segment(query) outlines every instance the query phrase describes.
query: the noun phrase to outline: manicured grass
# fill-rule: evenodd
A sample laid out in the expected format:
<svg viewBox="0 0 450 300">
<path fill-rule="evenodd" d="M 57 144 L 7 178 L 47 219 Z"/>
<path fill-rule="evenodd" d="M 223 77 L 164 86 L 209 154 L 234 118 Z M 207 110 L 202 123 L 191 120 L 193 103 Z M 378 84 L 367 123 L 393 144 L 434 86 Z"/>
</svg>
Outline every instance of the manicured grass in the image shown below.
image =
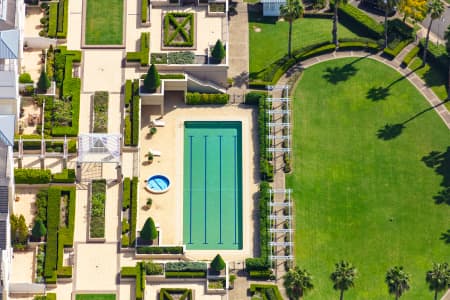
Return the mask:
<svg viewBox="0 0 450 300">
<path fill-rule="evenodd" d="M 76 300 L 115 300 L 116 298 L 117 297 L 113 294 L 79 294 L 77 295 L 76 296 Z"/>
<path fill-rule="evenodd" d="M 450 206 L 435 204 L 433 198 L 445 183 L 442 175 L 449 171 L 442 166 L 439 174 L 425 165 L 421 159 L 432 151 L 444 152 L 450 146 L 449 131 L 433 110 L 424 111 L 430 106 L 416 89 L 392 69 L 374 60 L 348 58 L 318 64 L 306 70 L 295 92 L 294 106 L 293 157 L 293 174 L 287 177 L 287 185 L 293 188 L 296 211 L 295 255 L 297 264 L 313 273 L 315 289 L 306 297 L 311 300 L 338 299 L 339 293 L 333 290 L 330 276 L 336 262 L 342 259 L 350 261 L 357 267 L 359 275 L 354 288 L 344 294 L 346 300 L 366 299 L 377 300 L 393 299 L 389 294 L 384 280 L 387 269 L 396 265 L 403 265 L 406 271 L 411 274 L 411 289 L 402 296 L 401 300 L 432 299 L 433 295 L 426 286 L 425 274 L 433 262 L 443 262 L 449 259 L 449 245 L 440 239 L 442 233 L 450 228 Z M 378 139 L 377 132 L 387 124 L 398 124 L 409 120 L 400 135 L 388 140 Z M 378 89 L 388 95 L 384 100 L 380 91 L 377 98 L 374 88 L 389 87 L 389 89 Z"/>
<path fill-rule="evenodd" d="M 435 68 L 431 68 L 428 62 L 425 66 L 421 67 L 422 63 L 422 58 L 416 57 L 408 67 L 415 72 L 419 77 L 423 79 L 426 83 L 433 91 L 439 99 L 443 100 L 447 99 L 447 91 L 446 84 L 447 86 L 446 77 L 447 75 L 442 73 L 439 69 Z M 450 108 L 450 101 L 445 104 L 449 110 Z"/>
<path fill-rule="evenodd" d="M 289 26 L 287 22 L 276 22 L 277 19 L 268 17 L 264 18 L 256 14 L 249 14 L 249 38 L 250 42 L 249 46 L 250 60 L 250 73 L 260 72 L 269 65 L 287 54 L 288 42 L 288 28 Z M 323 42 L 331 41 L 332 19 L 322 19 L 304 18 L 298 20 L 293 23 L 292 41 L 292 50 Z M 355 38 L 358 36 L 340 24 L 339 29 L 339 38 Z"/>
<path fill-rule="evenodd" d="M 118 45 L 122 44 L 123 36 L 123 0 L 86 0 L 87 4 L 86 13 L 85 38 L 85 43 L 88 45 Z"/>
</svg>

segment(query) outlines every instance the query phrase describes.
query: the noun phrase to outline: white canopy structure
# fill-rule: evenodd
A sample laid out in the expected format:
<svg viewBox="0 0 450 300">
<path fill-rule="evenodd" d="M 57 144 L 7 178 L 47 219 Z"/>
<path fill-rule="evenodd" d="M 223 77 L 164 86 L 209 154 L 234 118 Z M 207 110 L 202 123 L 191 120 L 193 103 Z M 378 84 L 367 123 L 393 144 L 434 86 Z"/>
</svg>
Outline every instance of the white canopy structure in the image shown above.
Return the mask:
<svg viewBox="0 0 450 300">
<path fill-rule="evenodd" d="M 91 133 L 89 134 L 80 134 L 78 142 L 78 156 L 77 163 L 116 163 L 120 166 L 121 160 L 121 134 L 107 134 Z"/>
<path fill-rule="evenodd" d="M 280 6 L 285 4 L 286 2 L 286 0 L 262 0 L 261 2 L 263 5 L 263 16 L 274 16 L 278 17 L 280 14 Z"/>
</svg>

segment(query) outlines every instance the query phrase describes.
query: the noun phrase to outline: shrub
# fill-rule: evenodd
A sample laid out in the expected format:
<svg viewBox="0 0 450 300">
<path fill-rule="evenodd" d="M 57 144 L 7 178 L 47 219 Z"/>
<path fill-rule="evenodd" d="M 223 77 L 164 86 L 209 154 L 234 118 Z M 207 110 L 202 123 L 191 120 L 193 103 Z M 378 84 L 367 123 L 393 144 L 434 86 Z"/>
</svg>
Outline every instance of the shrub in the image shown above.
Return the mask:
<svg viewBox="0 0 450 300">
<path fill-rule="evenodd" d="M 212 54 L 212 57 L 217 61 L 215 62 L 219 63 L 224 59 L 225 55 L 225 49 L 220 39 L 218 39 L 215 44 L 211 54 Z"/>
<path fill-rule="evenodd" d="M 405 67 L 407 67 L 410 63 L 412 60 L 412 59 L 416 57 L 420 50 L 421 49 L 417 46 L 412 49 L 411 50 L 404 58 L 402 62 L 402 65 Z"/>
<path fill-rule="evenodd" d="M 167 56 L 167 63 L 170 64 L 193 64 L 195 61 L 195 55 L 193 52 L 187 51 L 184 51 L 180 52 L 169 52 Z"/>
<path fill-rule="evenodd" d="M 123 234 L 122 237 L 121 242 L 121 246 L 122 248 L 126 248 L 129 247 L 129 239 L 128 234 Z"/>
<path fill-rule="evenodd" d="M 140 233 L 140 235 L 141 239 L 147 242 L 150 242 L 157 238 L 158 234 L 158 233 L 153 220 L 151 217 L 149 217 L 144 224 L 144 225 Z"/>
<path fill-rule="evenodd" d="M 221 254 L 217 254 L 214 258 L 211 263 L 211 268 L 216 271 L 219 272 L 224 269 L 225 269 L 226 265 L 223 259 L 220 255 Z"/>
<path fill-rule="evenodd" d="M 151 64 L 167 64 L 168 62 L 168 57 L 167 53 L 152 53 L 150 54 L 151 58 Z"/>
<path fill-rule="evenodd" d="M 31 77 L 29 73 L 22 73 L 21 75 L 20 73 L 19 79 L 19 83 L 33 83 L 33 79 L 32 81 Z"/>
<path fill-rule="evenodd" d="M 51 177 L 51 171 L 47 169 L 43 170 L 39 169 L 14 169 L 15 183 L 18 184 L 45 184 L 50 183 Z"/>
<path fill-rule="evenodd" d="M 188 93 L 190 92 L 186 93 L 186 103 L 192 105 L 213 104 L 224 104 L 228 103 L 229 98 L 229 94 L 218 94 L 196 93 Z"/>
<path fill-rule="evenodd" d="M 261 102 L 265 100 L 264 99 L 267 95 L 267 93 L 265 92 L 258 92 L 254 91 L 256 92 L 250 92 L 245 95 L 245 102 L 243 103 L 250 105 L 257 105 Z"/>
<path fill-rule="evenodd" d="M 38 79 L 37 87 L 40 92 L 45 93 L 51 85 L 51 83 L 45 71 L 43 69 L 40 74 L 39 81 Z"/>
<path fill-rule="evenodd" d="M 156 247 L 138 247 L 135 251 L 139 254 L 183 254 L 183 247 L 177 246 L 167 246 L 159 247 L 154 246 Z"/>
<path fill-rule="evenodd" d="M 182 261 L 178 262 L 170 262 L 166 263 L 165 268 L 166 271 L 181 272 L 189 272 L 206 271 L 207 267 L 206 263 L 202 262 Z"/>
<path fill-rule="evenodd" d="M 160 79 L 159 74 L 154 64 L 153 63 L 150 67 L 144 80 L 143 86 L 145 91 L 147 92 L 154 93 L 159 86 L 160 88 L 161 83 Z"/>
</svg>

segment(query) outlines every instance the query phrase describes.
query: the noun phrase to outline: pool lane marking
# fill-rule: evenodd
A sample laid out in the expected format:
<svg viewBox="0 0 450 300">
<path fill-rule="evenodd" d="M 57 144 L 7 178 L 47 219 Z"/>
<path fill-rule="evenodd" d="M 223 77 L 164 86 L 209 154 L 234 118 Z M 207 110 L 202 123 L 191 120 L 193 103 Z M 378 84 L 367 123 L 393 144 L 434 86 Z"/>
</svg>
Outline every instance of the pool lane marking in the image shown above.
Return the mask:
<svg viewBox="0 0 450 300">
<path fill-rule="evenodd" d="M 205 135 L 204 138 L 204 164 L 205 162 L 204 169 L 204 244 L 208 244 L 207 241 L 207 137 L 209 136 Z"/>
<path fill-rule="evenodd" d="M 192 140 L 193 136 L 191 135 L 189 136 L 190 140 L 190 192 L 189 190 L 190 196 L 190 208 L 189 229 L 190 227 L 189 234 L 189 244 L 192 244 Z"/>
<path fill-rule="evenodd" d="M 235 176 L 234 185 L 234 243 L 236 246 L 237 242 L 237 137 L 235 134 L 234 139 L 234 159 L 235 173 L 234 171 Z"/>
<path fill-rule="evenodd" d="M 223 136 L 221 134 L 219 137 L 219 244 L 223 244 L 222 239 L 222 140 Z"/>
</svg>

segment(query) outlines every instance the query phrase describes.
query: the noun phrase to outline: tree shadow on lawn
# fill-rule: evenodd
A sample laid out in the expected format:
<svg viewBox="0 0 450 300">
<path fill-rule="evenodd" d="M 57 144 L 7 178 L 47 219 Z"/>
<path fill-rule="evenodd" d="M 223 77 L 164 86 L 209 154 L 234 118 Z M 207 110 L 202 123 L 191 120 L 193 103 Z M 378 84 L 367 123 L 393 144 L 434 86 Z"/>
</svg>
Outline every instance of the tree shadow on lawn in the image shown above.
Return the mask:
<svg viewBox="0 0 450 300">
<path fill-rule="evenodd" d="M 376 134 L 378 138 L 386 141 L 389 140 L 393 139 L 399 136 L 403 131 L 406 127 L 405 125 L 410 122 L 429 111 L 431 111 L 449 101 L 450 100 L 446 100 L 438 104 L 427 108 L 417 113 L 403 122 L 395 124 L 390 124 L 388 123 L 383 127 L 377 131 L 377 134 Z"/>
<path fill-rule="evenodd" d="M 445 232 L 441 233 L 441 235 L 440 239 L 444 241 L 446 244 L 450 244 L 450 229 L 448 229 L 447 232 Z"/>
<path fill-rule="evenodd" d="M 367 93 L 366 98 L 367 98 L 375 102 L 382 100 L 384 100 L 389 96 L 390 96 L 389 88 L 388 87 L 384 87 L 379 86 L 379 87 L 371 87 Z"/>
<path fill-rule="evenodd" d="M 428 168 L 433 168 L 437 174 L 442 176 L 441 185 L 443 189 L 436 194 L 433 198 L 436 204 L 444 204 L 450 205 L 450 145 L 445 152 L 432 151 L 427 155 L 422 158 L 422 160 Z"/>
<path fill-rule="evenodd" d="M 329 82 L 335 85 L 341 82 L 348 80 L 348 79 L 356 74 L 358 70 L 353 66 L 353 62 L 340 67 L 327 67 L 325 71 L 325 73 L 322 77 Z"/>
</svg>

